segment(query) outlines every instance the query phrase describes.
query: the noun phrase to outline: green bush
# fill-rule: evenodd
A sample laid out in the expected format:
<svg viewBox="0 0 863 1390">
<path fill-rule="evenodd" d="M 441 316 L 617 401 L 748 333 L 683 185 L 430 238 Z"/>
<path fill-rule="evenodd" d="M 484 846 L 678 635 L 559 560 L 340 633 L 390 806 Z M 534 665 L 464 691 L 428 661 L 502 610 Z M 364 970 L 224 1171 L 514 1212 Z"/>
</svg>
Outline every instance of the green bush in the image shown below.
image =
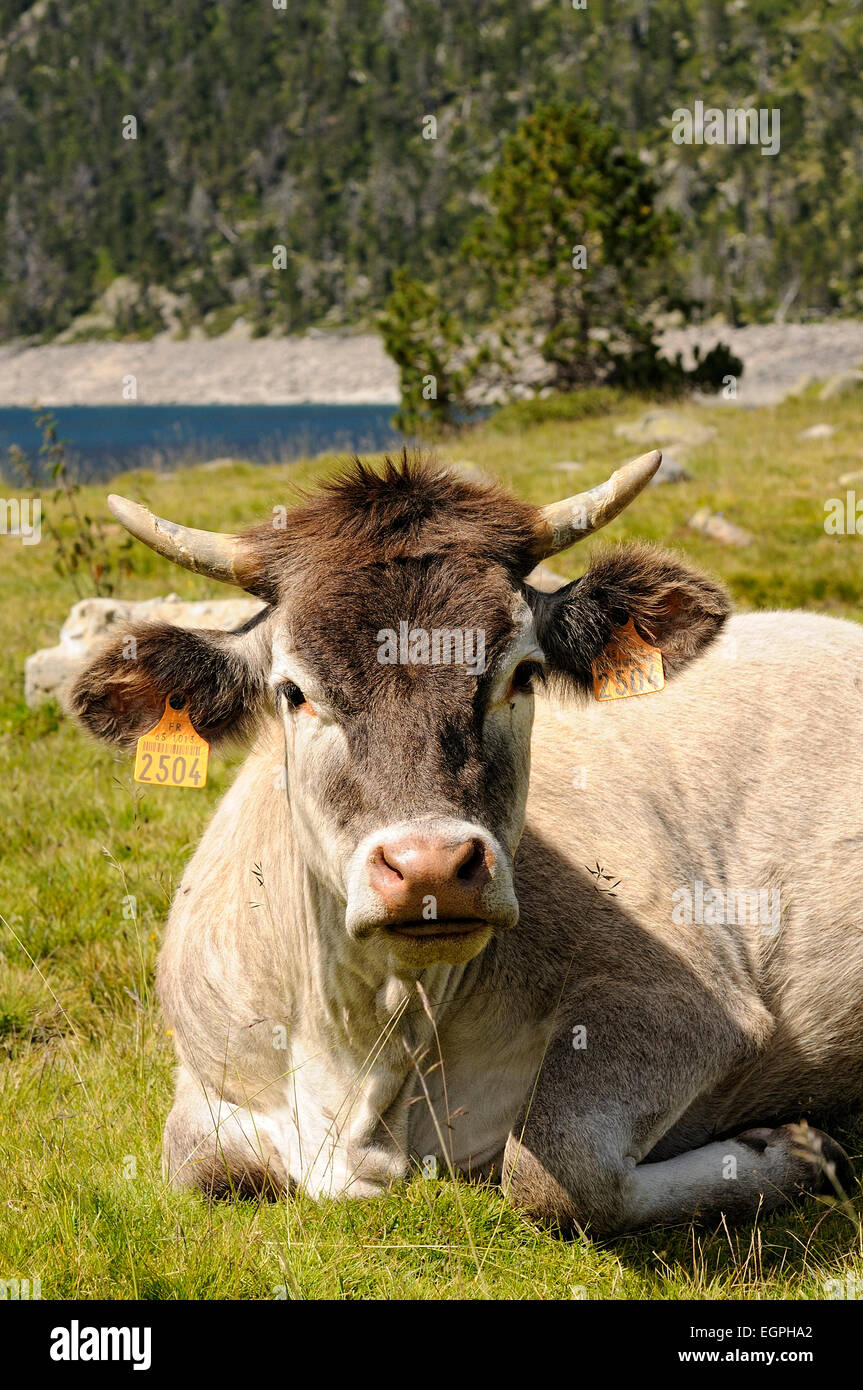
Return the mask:
<svg viewBox="0 0 863 1390">
<path fill-rule="evenodd" d="M 595 386 L 568 393 L 557 393 L 511 402 L 495 411 L 489 422 L 491 428 L 506 432 L 520 430 L 527 426 L 552 421 L 578 421 L 611 413 L 623 400 L 623 393 L 615 388 L 604 386 Z"/>
</svg>

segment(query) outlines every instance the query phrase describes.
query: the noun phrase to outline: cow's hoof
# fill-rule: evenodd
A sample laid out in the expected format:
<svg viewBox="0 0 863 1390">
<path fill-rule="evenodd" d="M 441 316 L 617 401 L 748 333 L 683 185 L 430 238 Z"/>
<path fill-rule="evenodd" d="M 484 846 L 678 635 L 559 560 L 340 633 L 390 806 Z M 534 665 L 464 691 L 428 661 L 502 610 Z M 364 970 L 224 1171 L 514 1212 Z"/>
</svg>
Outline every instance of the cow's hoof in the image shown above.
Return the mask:
<svg viewBox="0 0 863 1390">
<path fill-rule="evenodd" d="M 807 1190 L 827 1193 L 842 1198 L 847 1197 L 854 1189 L 856 1182 L 853 1168 L 847 1154 L 833 1138 L 803 1122 L 771 1128 L 754 1128 L 737 1135 L 738 1141 L 759 1153 L 785 1157 L 790 1176 Z"/>
</svg>

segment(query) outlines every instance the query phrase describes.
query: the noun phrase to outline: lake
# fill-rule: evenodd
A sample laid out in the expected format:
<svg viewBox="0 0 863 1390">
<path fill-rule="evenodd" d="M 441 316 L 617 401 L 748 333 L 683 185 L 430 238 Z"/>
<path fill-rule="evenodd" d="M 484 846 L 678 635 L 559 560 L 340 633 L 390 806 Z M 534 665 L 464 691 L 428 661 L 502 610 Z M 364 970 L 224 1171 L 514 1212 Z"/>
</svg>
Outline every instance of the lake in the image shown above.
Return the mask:
<svg viewBox="0 0 863 1390">
<path fill-rule="evenodd" d="M 51 412 L 57 422 L 59 437 L 67 442 L 67 455 L 81 481 L 100 481 L 130 469 L 144 467 L 160 470 L 229 456 L 264 463 L 285 461 L 326 452 L 345 454 L 374 452 L 400 445 L 404 438 L 392 427 L 393 405 L 144 405 L 131 402 L 125 405 L 55 407 Z M 37 464 L 41 438 L 32 408 L 0 408 L 0 473 L 9 483 L 16 483 L 8 468 L 8 448 L 15 443 Z"/>
</svg>

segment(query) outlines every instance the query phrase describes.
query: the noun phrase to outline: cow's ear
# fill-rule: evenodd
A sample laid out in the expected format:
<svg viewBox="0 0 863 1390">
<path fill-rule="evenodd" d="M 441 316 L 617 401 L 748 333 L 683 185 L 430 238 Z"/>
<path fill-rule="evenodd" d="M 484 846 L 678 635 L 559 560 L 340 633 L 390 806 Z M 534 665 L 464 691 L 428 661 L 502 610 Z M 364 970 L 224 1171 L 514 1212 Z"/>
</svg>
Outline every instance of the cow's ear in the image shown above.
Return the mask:
<svg viewBox="0 0 863 1390">
<path fill-rule="evenodd" d="M 117 637 L 78 675 L 66 699 L 71 713 L 101 740 L 126 748 L 133 747 L 140 736 L 155 726 L 165 709 L 165 701 L 171 694 L 185 695 L 193 727 L 209 742 L 248 735 L 261 709 L 266 690 L 265 639 L 260 629 L 226 633 L 208 630 L 184 629 L 159 622 L 133 627 Z"/>
<path fill-rule="evenodd" d="M 552 670 L 586 690 L 592 687 L 592 663 L 608 645 L 614 633 L 633 619 L 638 634 L 662 652 L 665 675 L 670 678 L 713 641 L 731 611 L 730 599 L 719 584 L 668 554 L 642 544 L 619 548 L 600 557 L 581 578 L 554 593 L 538 596 L 532 600 L 536 615 L 537 633 Z"/>
</svg>

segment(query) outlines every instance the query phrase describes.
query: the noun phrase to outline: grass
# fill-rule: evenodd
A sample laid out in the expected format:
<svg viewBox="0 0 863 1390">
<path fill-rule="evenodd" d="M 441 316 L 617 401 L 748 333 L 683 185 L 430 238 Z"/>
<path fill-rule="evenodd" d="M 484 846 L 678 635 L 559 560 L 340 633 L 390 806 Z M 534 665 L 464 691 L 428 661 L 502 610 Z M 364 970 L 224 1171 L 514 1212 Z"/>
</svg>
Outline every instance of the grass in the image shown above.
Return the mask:
<svg viewBox="0 0 863 1390">
<path fill-rule="evenodd" d="M 171 1094 L 172 1044 L 152 998 L 153 973 L 160 933 L 176 881 L 238 761 L 213 756 L 208 788 L 200 794 L 144 789 L 132 782 L 130 761 L 93 746 L 50 705 L 30 711 L 22 700 L 25 655 L 55 640 L 75 595 L 53 570 L 50 542 L 30 547 L 2 535 L 3 661 L 0 684 L 0 1279 L 39 1277 L 44 1298 L 661 1299 L 825 1297 L 825 1280 L 863 1274 L 862 1202 L 845 1209 L 811 1199 L 737 1231 L 660 1230 L 611 1242 L 561 1241 L 508 1209 L 499 1191 L 418 1176 L 388 1198 L 366 1203 L 215 1204 L 166 1190 L 159 1169 L 160 1132 Z M 821 405 L 809 394 L 767 411 L 671 407 L 716 429 L 715 438 L 685 456 L 694 481 L 651 490 L 605 534 L 557 558 L 556 568 L 574 576 L 597 544 L 639 536 L 675 546 L 726 581 L 741 606 L 802 606 L 860 620 L 863 589 L 863 536 L 826 536 L 823 512 L 841 474 L 862 466 L 863 396 Z M 521 431 L 487 424 L 440 451 L 452 461 L 469 459 L 534 501 L 551 500 L 597 482 L 625 458 L 654 445 L 650 436 L 631 447 L 613 432 L 644 406 L 625 399 L 601 417 L 530 424 Z M 285 467 L 228 466 L 211 473 L 192 468 L 163 479 L 139 471 L 112 486 L 190 524 L 228 530 L 259 520 L 288 496 L 290 482 L 309 482 L 333 469 L 332 458 Z M 189 599 L 224 592 L 136 547 L 136 574 L 124 582 L 122 596 L 140 598 L 173 591 Z M 747 549 L 731 550 L 686 530 L 687 518 L 702 504 L 721 511 L 756 537 Z M 829 440 L 799 441 L 800 430 L 825 418 L 837 427 Z M 85 489 L 81 501 L 92 516 L 104 509 L 105 486 Z M 860 1135 L 838 1134 L 860 1158 Z M 585 463 L 577 472 L 555 467 L 566 459 Z"/>
</svg>

